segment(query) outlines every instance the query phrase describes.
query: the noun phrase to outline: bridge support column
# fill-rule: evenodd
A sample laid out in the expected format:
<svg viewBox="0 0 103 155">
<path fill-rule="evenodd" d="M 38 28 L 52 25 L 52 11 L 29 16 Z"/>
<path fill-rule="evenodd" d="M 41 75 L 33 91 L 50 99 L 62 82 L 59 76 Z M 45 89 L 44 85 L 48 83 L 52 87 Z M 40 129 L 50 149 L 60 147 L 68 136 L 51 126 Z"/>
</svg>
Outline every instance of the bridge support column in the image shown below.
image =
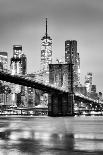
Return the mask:
<svg viewBox="0 0 103 155">
<path fill-rule="evenodd" d="M 70 93 L 72 94 L 68 93 L 68 111 L 67 115 L 70 116 L 74 116 L 74 94 Z"/>
<path fill-rule="evenodd" d="M 74 101 L 73 95 L 72 95 L 68 93 L 61 93 L 63 94 L 57 93 L 51 93 L 53 94 L 49 94 L 48 97 L 48 116 L 73 116 L 74 114 L 73 103 L 74 105 L 73 101 Z"/>
<path fill-rule="evenodd" d="M 60 103 L 61 105 L 60 95 L 55 93 L 51 93 L 53 94 L 49 94 L 48 97 L 48 116 L 61 116 L 61 108 Z"/>
</svg>

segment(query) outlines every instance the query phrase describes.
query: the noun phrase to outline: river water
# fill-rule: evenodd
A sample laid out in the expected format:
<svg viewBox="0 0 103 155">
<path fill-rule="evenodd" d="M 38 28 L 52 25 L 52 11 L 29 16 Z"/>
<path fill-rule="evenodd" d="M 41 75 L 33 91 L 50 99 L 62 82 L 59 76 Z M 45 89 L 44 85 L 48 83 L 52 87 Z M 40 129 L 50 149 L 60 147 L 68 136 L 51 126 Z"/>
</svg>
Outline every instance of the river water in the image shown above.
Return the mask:
<svg viewBox="0 0 103 155">
<path fill-rule="evenodd" d="M 99 117 L 95 116 L 95 117 L 88 116 L 86 117 L 52 117 L 0 117 L 0 155 L 103 155 L 103 116 Z"/>
</svg>

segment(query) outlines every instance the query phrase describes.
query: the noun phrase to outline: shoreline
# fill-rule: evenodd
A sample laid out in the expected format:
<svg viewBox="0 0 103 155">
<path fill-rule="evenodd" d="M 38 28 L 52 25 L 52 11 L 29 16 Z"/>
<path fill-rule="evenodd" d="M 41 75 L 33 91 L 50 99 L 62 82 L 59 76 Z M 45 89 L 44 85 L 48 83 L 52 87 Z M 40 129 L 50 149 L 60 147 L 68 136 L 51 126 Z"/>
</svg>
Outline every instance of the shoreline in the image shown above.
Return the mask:
<svg viewBox="0 0 103 155">
<path fill-rule="evenodd" d="M 32 118 L 35 117 L 33 118 L 38 117 L 42 118 L 43 116 L 43 118 L 48 117 L 50 116 L 44 115 L 37 115 L 39 116 L 33 115 L 0 115 L 0 119 L 3 118 L 10 118 L 8 117 L 15 118 L 24 118 L 22 117 L 27 118 Z"/>
</svg>

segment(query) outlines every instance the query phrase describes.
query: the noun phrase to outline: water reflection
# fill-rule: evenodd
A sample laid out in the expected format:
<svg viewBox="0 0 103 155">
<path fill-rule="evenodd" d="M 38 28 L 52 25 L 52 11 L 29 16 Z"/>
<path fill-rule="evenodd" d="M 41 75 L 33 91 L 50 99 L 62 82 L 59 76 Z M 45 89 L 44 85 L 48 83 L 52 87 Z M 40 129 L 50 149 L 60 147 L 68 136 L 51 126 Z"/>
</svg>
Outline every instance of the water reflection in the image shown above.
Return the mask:
<svg viewBox="0 0 103 155">
<path fill-rule="evenodd" d="M 55 118 L 50 119 L 48 118 L 43 120 L 34 118 L 29 120 L 23 119 L 7 120 L 8 123 L 5 123 L 5 120 L 1 120 L 0 125 L 0 155 L 30 155 L 34 154 L 39 155 L 69 155 L 77 155 L 81 154 L 85 155 L 93 153 L 93 155 L 98 154 L 98 153 L 102 155 L 103 153 L 103 133 L 99 133 L 99 130 L 96 129 L 94 134 L 90 129 L 87 133 L 87 128 L 89 128 L 90 124 L 88 125 L 88 121 L 86 122 L 87 124 L 86 131 L 85 129 L 82 133 L 78 132 L 79 128 L 83 125 L 80 119 L 80 121 L 79 121 L 72 119 L 64 119 L 66 126 L 61 125 L 63 120 Z M 103 123 L 101 125 L 103 128 Z M 79 124 L 82 124 L 82 125 L 79 126 Z M 42 129 L 41 131 L 41 127 L 42 125 Z M 96 125 L 96 123 L 93 124 Z"/>
<path fill-rule="evenodd" d="M 89 135 L 85 134 L 74 134 L 74 149 L 77 150 L 81 151 L 79 150 L 84 151 L 103 151 L 103 135 L 99 134 L 93 135 L 95 134 L 87 134 Z"/>
</svg>

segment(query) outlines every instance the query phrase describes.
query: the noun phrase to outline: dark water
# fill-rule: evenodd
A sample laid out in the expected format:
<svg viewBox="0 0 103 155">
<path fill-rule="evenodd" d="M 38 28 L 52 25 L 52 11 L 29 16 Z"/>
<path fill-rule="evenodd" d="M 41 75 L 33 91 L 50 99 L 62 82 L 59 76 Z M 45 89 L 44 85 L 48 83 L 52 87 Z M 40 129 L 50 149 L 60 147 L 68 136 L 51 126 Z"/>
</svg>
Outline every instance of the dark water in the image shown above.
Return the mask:
<svg viewBox="0 0 103 155">
<path fill-rule="evenodd" d="M 13 118 L 13 117 L 9 118 L 5 117 L 6 118 L 0 118 L 0 155 L 103 155 L 103 116 L 101 117 L 61 117 L 63 118 L 40 117 L 16 118 L 18 117 Z"/>
</svg>

